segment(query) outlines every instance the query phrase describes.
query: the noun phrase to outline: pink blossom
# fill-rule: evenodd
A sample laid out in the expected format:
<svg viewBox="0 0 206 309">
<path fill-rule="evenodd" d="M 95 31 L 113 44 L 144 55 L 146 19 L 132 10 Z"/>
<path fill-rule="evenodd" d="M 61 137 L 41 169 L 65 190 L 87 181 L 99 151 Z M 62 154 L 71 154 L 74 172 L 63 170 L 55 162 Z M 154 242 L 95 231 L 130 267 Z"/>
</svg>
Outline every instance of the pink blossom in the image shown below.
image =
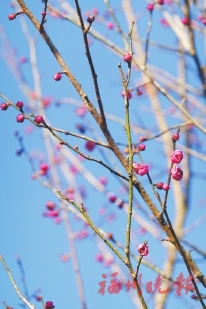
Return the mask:
<svg viewBox="0 0 206 309">
<path fill-rule="evenodd" d="M 54 202 L 50 201 L 47 201 L 46 204 L 47 209 L 50 210 L 54 210 L 56 206 Z"/>
<path fill-rule="evenodd" d="M 181 150 L 174 150 L 170 156 L 172 163 L 179 163 L 181 162 L 183 158 L 183 154 Z"/>
<path fill-rule="evenodd" d="M 77 233 L 75 238 L 78 240 L 81 240 L 89 236 L 89 234 L 87 230 L 82 230 L 78 232 Z"/>
<path fill-rule="evenodd" d="M 85 115 L 87 112 L 87 108 L 84 106 L 80 106 L 82 107 L 78 107 L 76 110 L 76 114 L 81 117 Z"/>
<path fill-rule="evenodd" d="M 149 251 L 149 247 L 145 244 L 139 244 L 137 247 L 137 249 L 141 256 L 145 256 L 148 255 Z"/>
<path fill-rule="evenodd" d="M 140 151 L 144 151 L 146 149 L 146 145 L 144 144 L 140 144 L 139 143 L 138 148 Z"/>
<path fill-rule="evenodd" d="M 167 184 L 163 184 L 162 188 L 164 191 L 168 191 L 170 188 L 171 187 Z"/>
<path fill-rule="evenodd" d="M 175 134 L 172 136 L 172 140 L 175 141 L 179 140 L 179 134 Z"/>
<path fill-rule="evenodd" d="M 46 174 L 50 167 L 46 164 L 42 163 L 40 166 L 40 171 L 41 169 L 42 174 Z"/>
<path fill-rule="evenodd" d="M 33 99 L 37 99 L 38 98 L 37 94 L 33 91 L 31 91 L 30 94 L 30 98 Z"/>
<path fill-rule="evenodd" d="M 100 253 L 96 255 L 95 260 L 98 262 L 103 262 L 104 258 L 102 254 Z"/>
<path fill-rule="evenodd" d="M 115 26 L 114 25 L 112 22 L 108 22 L 107 24 L 107 28 L 111 30 L 113 30 Z"/>
<path fill-rule="evenodd" d="M 50 210 L 46 213 L 43 214 L 46 216 L 52 218 L 58 217 L 59 213 L 59 211 L 57 210 Z"/>
<path fill-rule="evenodd" d="M 108 200 L 112 203 L 114 203 L 116 201 L 117 197 L 112 193 L 108 193 L 107 196 Z"/>
<path fill-rule="evenodd" d="M 133 168 L 136 173 L 141 176 L 142 176 L 148 173 L 149 170 L 148 165 L 144 164 L 139 164 L 134 162 L 133 164 Z"/>
<path fill-rule="evenodd" d="M 146 141 L 148 139 L 146 137 L 142 136 L 140 138 L 139 136 L 139 141 L 142 142 Z"/>
<path fill-rule="evenodd" d="M 45 309 L 51 309 L 55 308 L 55 307 L 52 301 L 47 301 L 45 304 Z"/>
<path fill-rule="evenodd" d="M 102 185 L 106 185 L 108 181 L 107 177 L 103 176 L 102 176 L 98 179 L 99 181 Z"/>
<path fill-rule="evenodd" d="M 68 253 L 64 253 L 66 254 L 62 254 L 60 258 L 62 262 L 68 262 L 68 261 L 70 257 Z"/>
<path fill-rule="evenodd" d="M 126 96 L 125 93 L 124 89 L 121 93 L 122 97 L 127 97 L 128 99 L 132 98 L 132 92 L 129 90 L 126 91 Z"/>
<path fill-rule="evenodd" d="M 23 63 L 27 62 L 27 58 L 23 56 L 19 58 L 19 63 L 21 64 L 25 64 Z"/>
<path fill-rule="evenodd" d="M 52 99 L 51 97 L 44 97 L 46 98 L 42 98 L 42 103 L 45 108 L 49 107 L 51 103 Z"/>
<path fill-rule="evenodd" d="M 163 183 L 162 182 L 158 182 L 156 185 L 157 189 L 162 190 L 163 186 Z"/>
<path fill-rule="evenodd" d="M 95 147 L 96 146 L 93 142 L 89 141 L 88 140 L 85 144 L 85 148 L 89 151 L 92 151 Z"/>
<path fill-rule="evenodd" d="M 184 26 L 185 25 L 189 25 L 189 19 L 187 17 L 183 17 L 181 20 Z"/>
<path fill-rule="evenodd" d="M 170 26 L 169 25 L 166 19 L 162 18 L 161 20 L 160 18 L 160 22 L 162 25 L 163 26 L 166 28 Z"/>
<path fill-rule="evenodd" d="M 148 232 L 147 231 L 147 230 L 142 227 L 140 228 L 139 228 L 138 233 L 139 235 L 143 235 Z"/>
<path fill-rule="evenodd" d="M 172 178 L 178 181 L 180 181 L 183 177 L 183 172 L 180 167 L 176 166 L 172 168 L 171 171 Z"/>
<path fill-rule="evenodd" d="M 152 4 L 148 4 L 146 8 L 148 9 L 146 10 L 152 11 L 154 7 L 154 5 Z"/>
<path fill-rule="evenodd" d="M 139 164 L 135 162 L 133 162 L 133 170 L 137 173 L 138 173 L 138 169 L 140 164 Z"/>
<path fill-rule="evenodd" d="M 131 62 L 132 58 L 132 55 L 128 53 L 129 54 L 124 54 L 124 57 L 123 58 L 125 62 Z"/>
<path fill-rule="evenodd" d="M 61 217 L 58 216 L 54 218 L 54 223 L 56 224 L 60 224 L 62 221 Z"/>
</svg>

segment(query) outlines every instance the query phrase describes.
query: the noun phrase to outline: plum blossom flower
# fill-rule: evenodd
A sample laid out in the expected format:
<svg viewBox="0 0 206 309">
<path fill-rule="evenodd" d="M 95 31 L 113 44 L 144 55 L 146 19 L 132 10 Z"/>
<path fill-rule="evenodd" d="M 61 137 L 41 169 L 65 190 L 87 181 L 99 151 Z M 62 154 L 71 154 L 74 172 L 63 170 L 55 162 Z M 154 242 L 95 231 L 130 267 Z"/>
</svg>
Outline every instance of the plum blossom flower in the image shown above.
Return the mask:
<svg viewBox="0 0 206 309">
<path fill-rule="evenodd" d="M 45 304 L 45 309 L 51 309 L 55 308 L 55 307 L 52 301 L 47 301 Z"/>
<path fill-rule="evenodd" d="M 179 163 L 181 162 L 183 158 L 183 154 L 181 150 L 174 150 L 170 156 L 172 163 Z"/>
<path fill-rule="evenodd" d="M 137 247 L 137 249 L 141 256 L 145 256 L 148 255 L 149 251 L 149 247 L 145 244 L 139 244 Z"/>
<path fill-rule="evenodd" d="M 136 173 L 141 176 L 142 176 L 148 173 L 149 170 L 148 165 L 144 164 L 139 164 L 135 162 L 133 164 L 133 168 Z"/>
<path fill-rule="evenodd" d="M 172 178 L 178 181 L 180 181 L 183 177 L 183 172 L 180 167 L 176 166 L 172 168 L 171 171 Z"/>
</svg>

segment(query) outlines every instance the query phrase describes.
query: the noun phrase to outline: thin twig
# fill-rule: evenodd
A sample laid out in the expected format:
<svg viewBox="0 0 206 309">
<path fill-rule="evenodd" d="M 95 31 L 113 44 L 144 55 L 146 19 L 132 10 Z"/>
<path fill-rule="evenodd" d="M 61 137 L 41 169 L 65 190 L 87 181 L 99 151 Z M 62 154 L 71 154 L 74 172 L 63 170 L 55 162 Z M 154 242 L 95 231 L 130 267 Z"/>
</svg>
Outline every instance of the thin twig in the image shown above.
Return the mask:
<svg viewBox="0 0 206 309">
<path fill-rule="evenodd" d="M 43 27 L 43 26 L 46 21 L 45 19 L 46 17 L 47 4 L 48 0 L 44 0 L 44 11 L 42 13 L 42 20 L 40 26 L 40 32 L 41 30 Z"/>
<path fill-rule="evenodd" d="M 81 10 L 79 5 L 78 0 L 75 0 L 76 7 L 77 9 L 77 13 L 79 18 L 82 31 L 83 35 L 84 42 L 86 51 L 86 56 L 87 56 L 91 72 L 94 84 L 95 94 L 96 92 L 96 97 L 100 111 L 101 119 L 100 126 L 104 126 L 105 127 L 107 126 L 106 119 L 104 114 L 104 110 L 102 101 L 100 93 L 99 86 L 97 80 L 97 75 L 94 66 L 90 51 L 87 36 L 87 32 L 89 31 L 85 31 L 85 28 L 83 20 L 81 13 Z"/>
<path fill-rule="evenodd" d="M 149 11 L 150 14 L 148 24 L 146 35 L 145 53 L 144 65 L 146 69 L 147 63 L 148 53 L 149 43 L 149 39 L 152 27 L 152 20 L 153 14 L 153 10 Z"/>
<path fill-rule="evenodd" d="M 35 309 L 35 306 L 30 303 L 22 294 L 17 285 L 8 267 L 2 255 L 0 253 L 0 260 L 2 263 L 6 271 L 13 286 L 20 299 L 31 309 Z"/>
</svg>

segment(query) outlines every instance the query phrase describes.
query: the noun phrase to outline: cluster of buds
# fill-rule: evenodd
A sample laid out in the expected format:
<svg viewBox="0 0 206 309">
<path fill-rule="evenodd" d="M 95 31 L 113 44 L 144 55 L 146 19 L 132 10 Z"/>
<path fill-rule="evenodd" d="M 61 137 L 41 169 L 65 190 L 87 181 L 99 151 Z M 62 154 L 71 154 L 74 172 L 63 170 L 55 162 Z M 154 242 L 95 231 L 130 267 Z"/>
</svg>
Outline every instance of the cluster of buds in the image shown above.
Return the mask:
<svg viewBox="0 0 206 309">
<path fill-rule="evenodd" d="M 180 167 L 176 165 L 177 166 L 174 166 L 171 170 L 171 175 L 174 180 L 180 181 L 183 177 L 183 172 Z M 174 150 L 171 155 L 170 158 L 171 158 L 171 162 L 174 163 L 178 164 L 182 161 L 183 157 L 183 154 L 181 150 Z"/>
<path fill-rule="evenodd" d="M 144 164 L 139 164 L 135 162 L 133 162 L 133 169 L 135 172 L 136 173 L 141 176 L 142 176 L 148 173 L 149 172 L 149 168 L 148 165 Z"/>
</svg>

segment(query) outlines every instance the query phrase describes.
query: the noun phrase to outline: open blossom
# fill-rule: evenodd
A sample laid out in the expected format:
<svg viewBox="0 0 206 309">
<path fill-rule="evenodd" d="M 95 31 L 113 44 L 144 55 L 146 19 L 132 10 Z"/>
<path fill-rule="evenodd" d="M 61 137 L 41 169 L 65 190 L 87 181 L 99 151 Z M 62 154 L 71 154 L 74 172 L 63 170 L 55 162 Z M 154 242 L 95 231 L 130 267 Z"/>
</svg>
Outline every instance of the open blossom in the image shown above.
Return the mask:
<svg viewBox="0 0 206 309">
<path fill-rule="evenodd" d="M 136 173 L 141 176 L 142 176 L 148 173 L 149 169 L 147 165 L 143 164 L 139 164 L 135 162 L 133 164 L 133 168 Z"/>
<path fill-rule="evenodd" d="M 171 171 L 172 178 L 178 181 L 180 181 L 183 177 L 183 172 L 180 167 L 176 166 L 172 168 Z"/>
<path fill-rule="evenodd" d="M 181 162 L 183 158 L 183 154 L 181 150 L 174 150 L 170 156 L 172 163 L 179 163 Z"/>
<path fill-rule="evenodd" d="M 148 255 L 149 251 L 149 247 L 145 244 L 139 244 L 137 247 L 137 249 L 141 256 L 145 256 Z"/>
</svg>

